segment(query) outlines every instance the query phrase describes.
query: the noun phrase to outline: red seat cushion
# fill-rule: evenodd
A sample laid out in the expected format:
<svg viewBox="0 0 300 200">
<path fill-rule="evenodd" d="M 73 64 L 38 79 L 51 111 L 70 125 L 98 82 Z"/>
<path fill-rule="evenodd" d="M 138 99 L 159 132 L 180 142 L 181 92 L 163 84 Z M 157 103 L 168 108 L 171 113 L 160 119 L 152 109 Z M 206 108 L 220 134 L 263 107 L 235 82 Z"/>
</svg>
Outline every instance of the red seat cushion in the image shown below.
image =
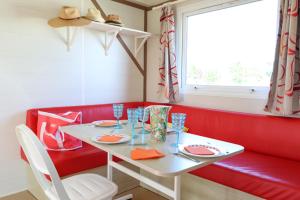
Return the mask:
<svg viewBox="0 0 300 200">
<path fill-rule="evenodd" d="M 245 152 L 236 156 L 224 160 L 215 164 L 201 168 L 191 172 L 193 174 L 210 180 L 245 192 L 253 194 L 266 199 L 279 200 L 300 200 L 300 162 L 256 153 L 247 151 Z"/>
<path fill-rule="evenodd" d="M 95 168 L 101 166 L 106 165 L 107 161 L 107 153 L 92 146 L 86 143 L 83 143 L 83 147 L 75 150 L 62 152 L 50 151 L 48 152 L 60 176 L 64 176 L 76 173 L 85 170 Z"/>
</svg>

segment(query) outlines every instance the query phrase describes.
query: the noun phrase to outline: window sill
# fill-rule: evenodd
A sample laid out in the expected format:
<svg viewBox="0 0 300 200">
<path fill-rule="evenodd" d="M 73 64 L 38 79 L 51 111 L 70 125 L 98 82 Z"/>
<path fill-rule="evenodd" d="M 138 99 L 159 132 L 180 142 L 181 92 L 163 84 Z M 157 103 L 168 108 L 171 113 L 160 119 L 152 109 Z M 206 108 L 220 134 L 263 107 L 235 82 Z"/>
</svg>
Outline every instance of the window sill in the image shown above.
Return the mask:
<svg viewBox="0 0 300 200">
<path fill-rule="evenodd" d="M 261 99 L 266 100 L 268 96 L 268 92 L 270 92 L 264 88 L 265 89 L 256 90 L 253 92 L 249 92 L 249 90 L 239 91 L 235 91 L 233 90 L 229 91 L 209 89 L 203 89 L 199 88 L 195 89 L 183 89 L 182 87 L 181 92 L 183 95 L 202 96 L 222 97 L 231 98 L 253 99 Z"/>
</svg>

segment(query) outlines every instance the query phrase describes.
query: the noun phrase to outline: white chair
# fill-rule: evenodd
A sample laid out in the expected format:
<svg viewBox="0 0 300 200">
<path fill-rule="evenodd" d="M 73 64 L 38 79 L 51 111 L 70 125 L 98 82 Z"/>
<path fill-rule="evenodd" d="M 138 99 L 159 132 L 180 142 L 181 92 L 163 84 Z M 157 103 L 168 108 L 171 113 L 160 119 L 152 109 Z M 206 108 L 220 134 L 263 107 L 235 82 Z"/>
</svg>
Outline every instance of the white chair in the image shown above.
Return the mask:
<svg viewBox="0 0 300 200">
<path fill-rule="evenodd" d="M 118 187 L 114 183 L 103 177 L 95 174 L 85 174 L 77 175 L 61 180 L 55 167 L 52 161 L 47 152 L 42 145 L 35 134 L 25 125 L 20 125 L 16 127 L 16 134 L 19 142 L 28 160 L 33 173 L 44 192 L 47 197 L 51 200 L 112 200 L 117 193 Z M 128 196 L 122 197 L 116 200 L 123 200 L 132 198 L 132 196 Z M 45 175 L 49 176 L 51 181 L 48 180 Z"/>
</svg>

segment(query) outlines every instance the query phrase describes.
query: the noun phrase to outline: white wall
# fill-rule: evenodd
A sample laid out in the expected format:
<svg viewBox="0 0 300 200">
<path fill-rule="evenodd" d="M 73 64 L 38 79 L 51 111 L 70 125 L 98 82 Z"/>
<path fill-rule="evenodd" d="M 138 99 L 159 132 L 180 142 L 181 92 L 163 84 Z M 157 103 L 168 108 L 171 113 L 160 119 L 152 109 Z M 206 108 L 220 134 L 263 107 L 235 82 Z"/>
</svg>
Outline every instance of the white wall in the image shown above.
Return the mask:
<svg viewBox="0 0 300 200">
<path fill-rule="evenodd" d="M 248 98 L 227 97 L 221 96 L 212 96 L 196 94 L 183 94 L 183 98 L 181 100 L 178 104 L 209 108 L 243 112 L 266 114 L 263 110 L 265 105 L 266 99 Z M 158 92 L 159 74 L 158 69 L 160 57 L 160 46 L 159 42 L 160 22 L 159 23 L 160 12 L 159 10 L 155 10 L 148 13 L 148 31 L 155 34 L 155 37 L 151 38 L 148 42 L 148 64 L 147 91 L 148 89 L 147 98 L 148 101 L 154 101 L 163 102 L 165 101 Z M 192 7 L 196 4 L 203 6 L 207 6 L 208 4 L 217 3 L 232 2 L 233 0 L 193 0 L 177 5 L 177 8 L 181 8 L 187 6 Z M 180 72 L 180 69 L 177 70 Z"/>
<path fill-rule="evenodd" d="M 90 104 L 124 101 L 142 101 L 142 77 L 137 69 L 121 46 L 118 41 L 114 42 L 107 58 L 100 43 L 101 39 L 100 34 L 89 30 L 79 30 L 71 50 L 68 53 L 62 39 L 65 33 L 65 29 L 55 30 L 47 25 L 47 20 L 57 15 L 59 8 L 64 5 L 70 5 L 80 7 L 85 15 L 87 8 L 92 6 L 89 0 L 2 0 L 0 6 L 0 127 L 0 196 L 26 189 L 25 176 L 19 157 L 19 150 L 14 131 L 16 125 L 25 122 L 25 111 L 30 108 L 71 105 Z M 127 27 L 143 29 L 143 11 L 118 4 L 108 0 L 98 0 L 107 13 L 115 13 L 120 15 Z M 131 39 L 126 39 L 129 46 L 133 46 Z"/>
</svg>

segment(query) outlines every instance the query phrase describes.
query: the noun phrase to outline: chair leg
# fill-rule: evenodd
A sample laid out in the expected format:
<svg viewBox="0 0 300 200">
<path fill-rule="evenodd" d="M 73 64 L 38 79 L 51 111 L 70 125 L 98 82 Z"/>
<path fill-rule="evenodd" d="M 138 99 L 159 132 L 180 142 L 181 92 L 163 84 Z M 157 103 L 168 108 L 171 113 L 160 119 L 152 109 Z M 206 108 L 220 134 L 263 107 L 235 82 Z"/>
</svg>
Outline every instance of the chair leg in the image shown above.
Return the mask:
<svg viewBox="0 0 300 200">
<path fill-rule="evenodd" d="M 39 184 L 38 183 L 36 179 L 33 174 L 32 170 L 27 162 L 24 161 L 25 165 L 26 172 L 27 178 L 27 183 L 28 183 L 27 187 L 28 190 L 36 199 L 41 200 L 48 200 L 48 198 L 45 194 L 43 190 Z"/>
<path fill-rule="evenodd" d="M 133 195 L 132 194 L 128 194 L 128 195 L 123 196 L 116 199 L 113 200 L 132 200 L 133 199 Z"/>
</svg>

